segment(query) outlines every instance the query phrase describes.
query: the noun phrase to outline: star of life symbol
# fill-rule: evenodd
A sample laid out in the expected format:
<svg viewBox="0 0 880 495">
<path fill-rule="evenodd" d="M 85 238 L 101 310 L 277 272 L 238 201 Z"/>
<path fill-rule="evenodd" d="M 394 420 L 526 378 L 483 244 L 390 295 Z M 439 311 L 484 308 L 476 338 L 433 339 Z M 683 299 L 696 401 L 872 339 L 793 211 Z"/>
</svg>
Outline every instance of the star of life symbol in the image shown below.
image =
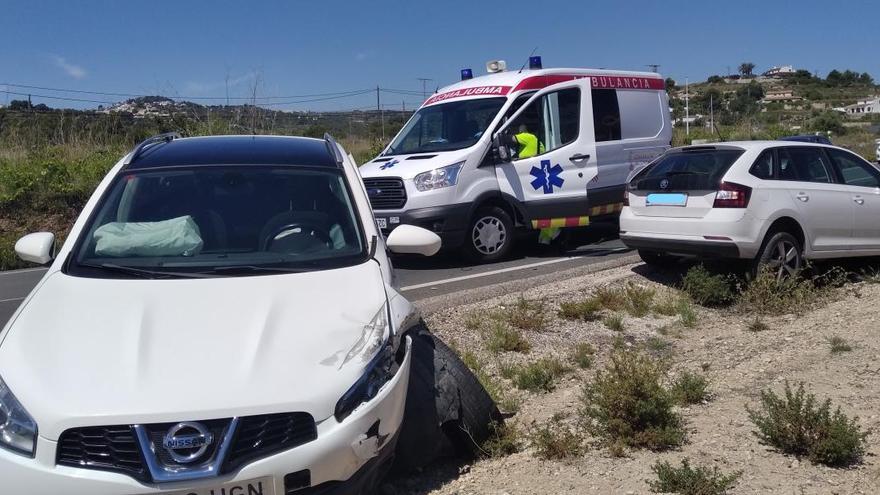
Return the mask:
<svg viewBox="0 0 880 495">
<path fill-rule="evenodd" d="M 394 159 L 380 166 L 380 170 L 384 170 L 392 167 L 398 163 L 400 162 L 396 159 Z"/>
<path fill-rule="evenodd" d="M 558 164 L 551 166 L 550 160 L 542 160 L 540 163 L 540 168 L 533 166 L 529 174 L 536 178 L 529 183 L 536 190 L 543 188 L 543 194 L 552 194 L 554 191 L 553 187 L 562 188 L 564 181 L 560 176 L 564 169 Z"/>
</svg>

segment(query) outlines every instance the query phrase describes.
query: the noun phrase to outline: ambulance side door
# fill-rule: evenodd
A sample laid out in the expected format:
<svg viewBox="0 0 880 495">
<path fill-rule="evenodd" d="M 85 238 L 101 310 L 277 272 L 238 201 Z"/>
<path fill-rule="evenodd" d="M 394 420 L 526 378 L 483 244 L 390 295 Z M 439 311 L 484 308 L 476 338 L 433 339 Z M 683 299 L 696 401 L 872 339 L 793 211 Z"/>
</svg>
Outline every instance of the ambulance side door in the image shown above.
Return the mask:
<svg viewBox="0 0 880 495">
<path fill-rule="evenodd" d="M 512 137 L 522 132 L 536 135 L 540 144 L 537 155 L 528 157 L 520 157 L 515 154 L 498 153 L 503 157 L 495 167 L 500 190 L 521 202 L 531 220 L 583 216 L 588 212 L 586 197 L 587 185 L 597 173 L 597 163 L 591 100 L 591 79 L 585 77 L 552 85 L 534 94 L 497 132 L 495 142 L 503 145 L 515 142 Z M 512 152 L 518 151 L 518 146 L 512 144 Z"/>
</svg>

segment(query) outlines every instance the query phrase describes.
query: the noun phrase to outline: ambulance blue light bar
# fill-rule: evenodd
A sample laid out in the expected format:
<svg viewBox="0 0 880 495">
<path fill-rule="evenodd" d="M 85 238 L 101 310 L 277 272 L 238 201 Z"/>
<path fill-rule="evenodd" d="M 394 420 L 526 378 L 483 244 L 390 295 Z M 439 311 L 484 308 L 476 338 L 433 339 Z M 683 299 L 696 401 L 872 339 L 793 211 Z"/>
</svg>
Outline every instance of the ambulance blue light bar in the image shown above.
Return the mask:
<svg viewBox="0 0 880 495">
<path fill-rule="evenodd" d="M 461 80 L 468 80 L 473 78 L 473 76 L 472 69 L 468 68 L 461 70 Z"/>
<path fill-rule="evenodd" d="M 542 69 L 542 61 L 541 56 L 530 56 L 529 59 L 529 68 L 532 69 Z"/>
</svg>

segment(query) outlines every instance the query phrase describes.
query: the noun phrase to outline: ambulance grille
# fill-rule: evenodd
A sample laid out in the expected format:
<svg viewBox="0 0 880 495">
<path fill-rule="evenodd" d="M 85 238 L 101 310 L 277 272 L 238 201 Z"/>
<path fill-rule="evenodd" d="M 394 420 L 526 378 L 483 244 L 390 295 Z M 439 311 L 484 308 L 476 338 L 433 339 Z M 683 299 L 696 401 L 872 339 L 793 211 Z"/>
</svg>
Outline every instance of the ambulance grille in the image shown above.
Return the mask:
<svg viewBox="0 0 880 495">
<path fill-rule="evenodd" d="M 384 178 L 365 178 L 364 182 L 372 208 L 375 210 L 397 210 L 401 209 L 405 206 L 407 199 L 406 191 L 403 180 L 399 178 Z"/>
</svg>

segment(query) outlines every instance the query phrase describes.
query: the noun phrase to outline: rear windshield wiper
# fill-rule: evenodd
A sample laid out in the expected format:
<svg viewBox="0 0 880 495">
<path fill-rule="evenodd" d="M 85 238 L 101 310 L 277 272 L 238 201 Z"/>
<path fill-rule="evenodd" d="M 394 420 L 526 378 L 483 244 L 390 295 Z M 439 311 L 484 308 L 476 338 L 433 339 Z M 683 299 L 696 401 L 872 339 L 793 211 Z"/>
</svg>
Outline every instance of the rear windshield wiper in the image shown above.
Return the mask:
<svg viewBox="0 0 880 495">
<path fill-rule="evenodd" d="M 211 278 L 210 274 L 190 272 L 178 272 L 144 269 L 108 263 L 96 264 L 80 263 L 80 266 L 127 274 L 143 278 L 153 279 L 160 278 Z"/>
</svg>

